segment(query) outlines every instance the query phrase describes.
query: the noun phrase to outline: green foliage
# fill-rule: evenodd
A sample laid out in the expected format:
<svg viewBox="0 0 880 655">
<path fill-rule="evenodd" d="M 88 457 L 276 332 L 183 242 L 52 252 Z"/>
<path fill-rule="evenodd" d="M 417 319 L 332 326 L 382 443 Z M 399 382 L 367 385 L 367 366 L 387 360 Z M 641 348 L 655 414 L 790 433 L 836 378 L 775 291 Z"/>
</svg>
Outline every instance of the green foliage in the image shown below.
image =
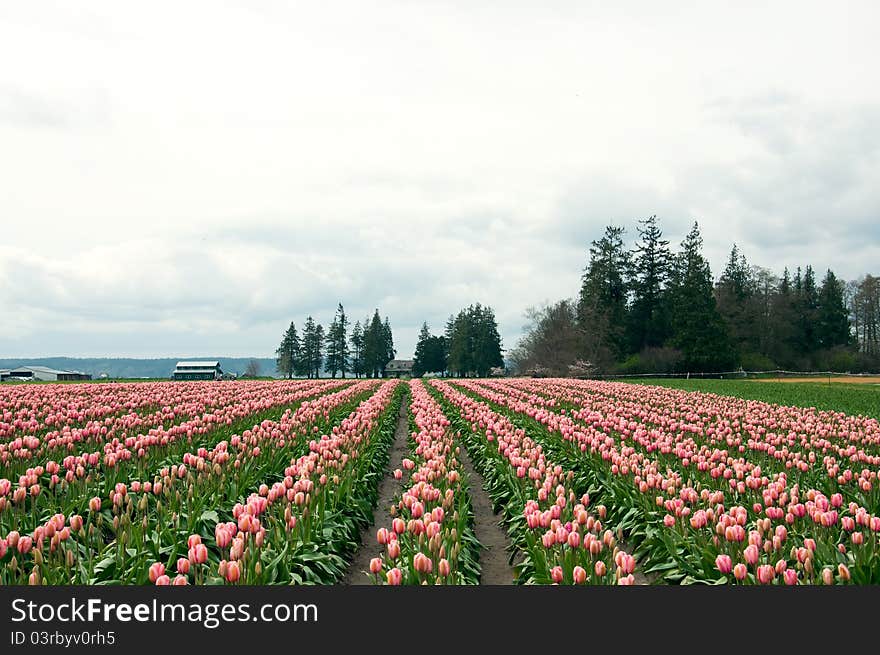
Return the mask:
<svg viewBox="0 0 880 655">
<path fill-rule="evenodd" d="M 877 385 L 818 382 L 797 383 L 793 382 L 774 382 L 751 380 L 687 379 L 653 379 L 645 378 L 635 382 L 639 384 L 649 384 L 693 391 L 700 391 L 790 406 L 807 407 L 814 407 L 818 409 L 871 416 L 880 419 L 880 389 Z"/>
<path fill-rule="evenodd" d="M 388 317 L 382 322 L 377 308 L 372 317 L 364 321 L 362 334 L 360 338 L 360 355 L 358 365 L 360 372 L 367 377 L 384 377 L 386 364 L 395 357 L 396 351 L 394 347 L 392 330 Z"/>
<path fill-rule="evenodd" d="M 740 355 L 740 364 L 744 370 L 751 371 L 760 371 L 775 370 L 777 367 L 776 363 L 764 354 L 753 352 L 750 352 Z"/>
<path fill-rule="evenodd" d="M 603 237 L 591 243 L 589 263 L 584 271 L 578 305 L 578 318 L 589 337 L 586 346 L 586 358 L 598 364 L 607 364 L 621 356 L 625 352 L 624 330 L 627 315 L 629 288 L 628 277 L 631 265 L 631 254 L 624 248 L 623 236 L 626 230 L 622 227 L 607 226 Z"/>
<path fill-rule="evenodd" d="M 726 326 L 717 310 L 709 264 L 702 255 L 702 238 L 696 223 L 682 244 L 682 249 L 673 262 L 667 294 L 668 301 L 675 310 L 670 312 L 671 342 L 682 354 L 681 366 L 688 371 L 706 372 L 728 369 L 734 364 L 736 357 L 728 339 Z"/>
<path fill-rule="evenodd" d="M 628 340 L 631 351 L 638 351 L 650 347 L 663 346 L 669 333 L 669 312 L 672 308 L 665 302 L 664 293 L 666 283 L 669 276 L 672 257 L 668 247 L 668 241 L 662 238 L 662 233 L 656 216 L 651 216 L 639 222 L 638 232 L 641 240 L 636 244 L 629 285 L 633 293 L 628 315 Z"/>
<path fill-rule="evenodd" d="M 492 307 L 477 304 L 462 309 L 455 318 L 450 317 L 445 335 L 448 346 L 448 354 L 447 369 L 452 373 L 459 376 L 476 375 L 484 378 L 493 367 L 503 367 L 504 363 L 501 353 L 501 339 Z"/>
<path fill-rule="evenodd" d="M 413 367 L 413 376 L 419 377 L 429 372 L 442 372 L 446 371 L 447 345 L 445 337 L 431 334 L 427 323 L 423 323 L 418 339 L 415 351 Z"/>
<path fill-rule="evenodd" d="M 326 368 L 335 379 L 337 371 L 344 379 L 346 372 L 350 371 L 350 354 L 347 335 L 349 321 L 340 302 L 335 316 L 327 333 Z"/>
<path fill-rule="evenodd" d="M 669 347 L 661 348 L 647 348 L 639 353 L 632 355 L 619 365 L 619 372 L 623 374 L 636 374 L 640 372 L 661 373 L 672 373 L 681 371 L 682 355 L 680 351 Z"/>
<path fill-rule="evenodd" d="M 295 326 L 294 322 L 291 322 L 283 337 L 282 341 L 279 347 L 276 351 L 276 366 L 277 372 L 288 379 L 298 374 L 302 367 L 302 345 Z"/>
<path fill-rule="evenodd" d="M 316 324 L 312 316 L 308 316 L 303 330 L 301 367 L 298 373 L 300 374 L 305 373 L 307 377 L 320 377 L 320 373 L 324 360 L 324 328 L 320 324 Z"/>
<path fill-rule="evenodd" d="M 832 271 L 828 268 L 818 296 L 817 321 L 818 325 L 816 329 L 818 345 L 823 348 L 828 349 L 851 344 L 852 340 L 849 318 L 844 297 L 844 286 Z"/>
</svg>

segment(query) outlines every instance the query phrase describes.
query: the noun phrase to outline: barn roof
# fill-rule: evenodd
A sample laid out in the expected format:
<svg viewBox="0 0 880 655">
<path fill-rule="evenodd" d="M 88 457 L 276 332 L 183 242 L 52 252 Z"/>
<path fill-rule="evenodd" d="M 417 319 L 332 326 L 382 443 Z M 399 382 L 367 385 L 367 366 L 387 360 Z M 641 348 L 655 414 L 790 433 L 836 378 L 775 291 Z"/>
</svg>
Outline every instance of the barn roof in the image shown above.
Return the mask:
<svg viewBox="0 0 880 655">
<path fill-rule="evenodd" d="M 386 366 L 386 370 L 411 370 L 414 364 L 414 360 L 396 360 L 396 359 L 388 362 Z"/>
<path fill-rule="evenodd" d="M 74 373 L 72 371 L 53 369 L 49 367 L 38 365 L 24 365 L 12 370 L 11 372 L 28 371 L 55 374 L 61 374 Z"/>
<path fill-rule="evenodd" d="M 219 361 L 215 360 L 210 361 L 179 361 L 176 366 L 177 368 L 184 367 L 215 368 L 219 366 Z"/>
</svg>

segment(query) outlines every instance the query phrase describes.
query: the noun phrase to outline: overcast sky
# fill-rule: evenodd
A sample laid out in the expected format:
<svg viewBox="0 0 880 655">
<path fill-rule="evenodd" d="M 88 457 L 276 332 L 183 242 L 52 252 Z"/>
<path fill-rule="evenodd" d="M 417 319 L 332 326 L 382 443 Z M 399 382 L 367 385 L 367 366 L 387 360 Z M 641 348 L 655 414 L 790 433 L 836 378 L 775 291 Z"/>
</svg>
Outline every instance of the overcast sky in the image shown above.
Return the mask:
<svg viewBox="0 0 880 655">
<path fill-rule="evenodd" d="M 378 309 L 392 321 L 400 356 L 410 357 L 423 319 L 439 332 L 448 314 L 478 300 L 495 308 L 506 347 L 515 346 L 526 307 L 577 294 L 589 244 L 609 222 L 625 225 L 633 239 L 636 219 L 655 213 L 675 246 L 694 220 L 699 220 L 716 277 L 734 240 L 753 263 L 773 268 L 810 264 L 848 279 L 880 269 L 880 111 L 878 3 L 740 2 L 425 2 L 5 2 L 0 11 L 0 356 L 270 355 L 288 322 L 311 314 L 326 324 L 340 300 L 354 319 Z"/>
</svg>

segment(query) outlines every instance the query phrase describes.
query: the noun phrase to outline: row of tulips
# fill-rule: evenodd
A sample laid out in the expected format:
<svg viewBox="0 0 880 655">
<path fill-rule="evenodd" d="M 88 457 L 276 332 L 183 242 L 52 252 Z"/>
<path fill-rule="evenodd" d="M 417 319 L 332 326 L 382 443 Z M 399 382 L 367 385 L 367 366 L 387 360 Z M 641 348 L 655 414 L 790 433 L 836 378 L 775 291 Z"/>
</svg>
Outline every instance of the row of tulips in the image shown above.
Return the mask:
<svg viewBox="0 0 880 655">
<path fill-rule="evenodd" d="M 252 389 L 239 382 L 239 393 L 228 397 L 226 406 L 210 408 L 204 413 L 187 420 L 182 409 L 176 415 L 178 422 L 130 435 L 115 424 L 110 426 L 109 438 L 101 444 L 99 450 L 67 456 L 28 468 L 15 477 L 13 466 L 2 466 L 0 475 L 8 475 L 16 482 L 0 477 L 0 529 L 30 529 L 56 512 L 72 513 L 93 495 L 104 496 L 133 477 L 149 477 L 165 463 L 177 460 L 188 450 L 212 446 L 255 423 L 270 419 L 277 420 L 286 409 L 298 407 L 304 400 L 317 397 L 350 384 L 337 381 L 292 381 L 279 383 L 269 393 L 262 382 L 259 389 Z M 78 442 L 67 443 L 67 450 L 73 450 Z"/>
<path fill-rule="evenodd" d="M 306 385 L 317 390 L 322 385 L 345 384 L 341 381 L 291 381 L 275 385 L 271 382 L 228 382 L 202 386 L 202 392 L 192 388 L 196 383 L 148 383 L 161 391 L 142 388 L 146 385 L 111 384 L 86 386 L 124 389 L 130 386 L 141 387 L 140 402 L 129 402 L 119 411 L 109 413 L 99 420 L 90 420 L 80 425 L 65 425 L 47 430 L 38 435 L 20 435 L 0 443 L 0 463 L 8 473 L 17 474 L 40 465 L 45 468 L 50 460 L 58 462 L 65 473 L 81 463 L 82 455 L 91 455 L 105 463 L 126 459 L 122 449 L 138 451 L 146 438 L 147 443 L 165 438 L 175 439 L 188 431 L 196 435 L 219 424 L 284 404 L 283 395 L 299 392 Z M 47 394 L 73 388 L 77 385 L 47 385 L 29 387 Z M 169 392 L 176 389 L 176 384 L 181 384 L 179 393 L 169 399 Z M 158 405 L 154 404 L 157 399 L 169 402 Z"/>
<path fill-rule="evenodd" d="M 7 427 L 9 438 L 0 440 L 0 463 L 10 466 L 32 465 L 53 458 L 57 459 L 90 445 L 101 445 L 116 438 L 123 440 L 133 434 L 144 433 L 153 428 L 171 426 L 184 420 L 199 417 L 217 408 L 224 408 L 244 400 L 255 402 L 265 401 L 282 389 L 269 382 L 225 382 L 216 384 L 154 382 L 150 383 L 75 385 L 31 385 L 11 388 L 11 392 L 23 390 L 30 396 L 31 408 L 63 407 L 67 395 L 78 393 L 76 389 L 89 388 L 99 404 L 109 394 L 118 394 L 119 399 L 76 414 L 87 418 L 79 422 L 69 416 L 63 422 L 50 413 L 41 421 L 33 417 L 26 421 L 18 419 Z M 302 385 L 303 381 L 288 381 L 285 386 Z M 35 408 L 31 413 L 40 414 Z"/>
<path fill-rule="evenodd" d="M 471 458 L 486 480 L 487 491 L 504 514 L 514 548 L 522 557 L 517 566 L 519 583 L 610 584 L 630 585 L 634 583 L 635 558 L 618 546 L 618 537 L 606 524 L 606 508 L 600 504 L 591 511 L 589 494 L 576 492 L 575 472 L 549 459 L 540 444 L 503 414 L 450 384 L 439 380 L 431 380 L 430 385 L 465 440 Z"/>
<path fill-rule="evenodd" d="M 70 429 L 84 426 L 90 421 L 98 421 L 125 414 L 141 414 L 159 409 L 167 411 L 177 408 L 188 408 L 191 414 L 215 405 L 210 399 L 228 394 L 230 385 L 206 385 L 194 382 L 157 383 L 144 382 L 120 384 L 112 383 L 68 385 L 64 384 L 4 386 L 4 392 L 0 400 L 0 444 L 15 437 L 42 436 L 52 430 Z"/>
<path fill-rule="evenodd" d="M 410 395 L 410 456 L 402 461 L 402 469 L 395 469 L 394 476 L 399 480 L 408 477 L 407 485 L 391 510 L 392 520 L 389 528 L 381 527 L 375 537 L 383 552 L 370 562 L 370 574 L 377 583 L 393 585 L 412 584 L 478 584 L 480 573 L 478 563 L 479 547 L 472 529 L 473 516 L 468 493 L 467 481 L 460 468 L 460 447 L 441 407 L 418 379 L 409 383 Z"/>
<path fill-rule="evenodd" d="M 880 424 L 876 419 L 808 408 L 788 407 L 730 397 L 616 383 L 573 381 L 563 387 L 550 381 L 540 390 L 586 419 L 617 431 L 654 450 L 667 450 L 678 457 L 682 466 L 703 470 L 716 478 L 723 477 L 733 486 L 765 487 L 761 473 L 795 472 L 803 486 L 815 487 L 829 493 L 841 492 L 846 500 L 857 502 L 873 512 L 880 512 L 880 490 L 877 479 L 880 462 Z M 527 390 L 528 381 L 510 382 L 509 388 Z M 598 388 L 590 394 L 590 386 Z"/>
<path fill-rule="evenodd" d="M 460 387 L 500 408 L 536 437 L 556 459 L 577 470 L 582 483 L 595 491 L 647 563 L 647 570 L 662 574 L 668 582 L 732 582 L 741 584 L 880 583 L 880 561 L 876 552 L 880 519 L 866 507 L 836 491 L 836 481 L 825 475 L 806 475 L 802 468 L 793 466 L 766 472 L 747 458 L 750 448 L 721 449 L 715 429 L 705 436 L 695 427 L 699 416 L 707 416 L 727 403 L 692 393 L 690 410 L 661 411 L 658 407 L 665 391 L 620 384 L 621 402 L 608 401 L 613 391 L 607 383 L 560 380 L 544 381 L 516 380 L 507 382 L 461 381 Z M 862 460 L 872 455 L 873 421 L 860 416 L 851 420 L 837 417 L 841 424 L 862 426 L 861 444 Z M 577 387 L 576 393 L 560 393 L 554 406 L 529 401 L 530 394 L 544 395 L 569 386 Z M 596 397 L 578 409 L 573 401 L 591 384 L 597 385 Z M 651 403 L 640 409 L 632 407 L 632 394 L 644 393 Z M 798 414 L 797 408 L 772 408 L 766 415 Z M 732 425 L 755 421 L 740 413 L 737 419 L 727 419 Z M 799 443 L 816 445 L 824 437 L 804 438 Z M 733 433 L 724 437 L 734 443 L 739 437 Z M 708 461 L 700 459 L 706 448 L 709 452 Z M 871 478 L 871 471 L 862 472 L 863 480 Z M 810 486 L 818 480 L 825 488 Z M 677 405 L 687 404 L 676 396 Z"/>
<path fill-rule="evenodd" d="M 360 531 L 370 521 L 378 492 L 378 483 L 385 466 L 404 389 L 397 380 L 381 384 L 378 390 L 326 433 L 315 436 L 308 444 L 307 452 L 289 461 L 276 482 L 262 484 L 242 502 L 237 502 L 216 521 L 212 535 L 190 534 L 186 539 L 187 557 L 175 559 L 176 551 L 150 565 L 146 572 L 154 584 L 275 584 L 332 583 L 338 581 L 346 569 L 348 557 L 356 548 Z M 173 564 L 176 574 L 172 581 L 168 572 Z"/>
<path fill-rule="evenodd" d="M 255 487 L 291 459 L 309 451 L 309 438 L 339 422 L 377 387 L 376 381 L 364 381 L 302 403 L 295 410 L 287 409 L 278 421 L 265 420 L 217 444 L 214 448 L 185 453 L 177 463 L 167 465 L 146 480 L 134 479 L 117 483 L 107 496 L 85 499 L 83 506 L 69 513 L 58 512 L 29 533 L 11 530 L 0 541 L 0 583 L 44 582 L 51 584 L 137 583 L 146 581 L 146 563 L 165 557 L 176 558 L 181 552 L 180 544 L 193 532 L 209 536 L 219 516 L 216 508 L 232 503 L 249 487 Z"/>
</svg>

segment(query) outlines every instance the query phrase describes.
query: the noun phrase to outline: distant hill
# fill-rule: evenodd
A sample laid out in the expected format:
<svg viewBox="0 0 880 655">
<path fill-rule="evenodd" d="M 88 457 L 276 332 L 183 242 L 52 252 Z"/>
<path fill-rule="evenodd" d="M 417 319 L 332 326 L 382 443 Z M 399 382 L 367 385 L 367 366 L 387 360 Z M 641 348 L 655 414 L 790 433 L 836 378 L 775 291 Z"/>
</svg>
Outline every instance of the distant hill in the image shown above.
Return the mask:
<svg viewBox="0 0 880 655">
<path fill-rule="evenodd" d="M 14 368 L 25 365 L 40 365 L 63 370 L 74 370 L 92 374 L 95 379 L 103 373 L 112 378 L 169 378 L 177 362 L 184 359 L 207 360 L 219 360 L 223 372 L 240 374 L 244 373 L 251 358 L 209 357 L 141 359 L 131 358 L 86 358 L 51 357 L 47 358 L 12 358 L 0 359 L 0 368 Z M 276 376 L 275 360 L 271 358 L 253 358 L 259 363 L 260 369 L 259 374 L 263 376 Z"/>
</svg>

